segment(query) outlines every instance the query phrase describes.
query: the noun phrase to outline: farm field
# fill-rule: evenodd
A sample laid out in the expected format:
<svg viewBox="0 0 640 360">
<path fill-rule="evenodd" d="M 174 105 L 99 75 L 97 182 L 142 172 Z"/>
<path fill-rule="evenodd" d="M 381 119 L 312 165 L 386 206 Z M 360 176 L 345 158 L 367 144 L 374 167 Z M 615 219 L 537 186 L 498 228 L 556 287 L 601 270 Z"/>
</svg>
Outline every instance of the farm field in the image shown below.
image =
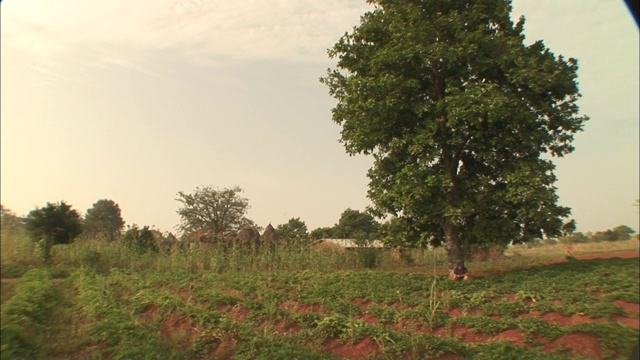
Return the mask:
<svg viewBox="0 0 640 360">
<path fill-rule="evenodd" d="M 323 255 L 321 251 L 311 257 L 327 256 L 325 269 L 320 262 L 306 269 L 283 265 L 282 259 L 271 268 L 257 264 L 269 261 L 249 258 L 266 254 L 244 254 L 245 267 L 201 266 L 202 258 L 193 258 L 190 265 L 169 255 L 155 255 L 162 259 L 132 259 L 131 264 L 113 267 L 115 260 L 105 263 L 109 249 L 74 249 L 82 261 L 73 262 L 70 253 L 54 252 L 53 263 L 5 266 L 3 254 L 2 305 L 2 359 L 86 359 L 500 359 L 627 359 L 637 343 L 640 318 L 638 242 L 634 240 L 608 244 L 592 244 L 574 247 L 575 259 L 565 259 L 562 247 L 510 248 L 504 258 L 469 263 L 473 278 L 467 282 L 453 282 L 446 279 L 442 252 L 416 252 L 414 264 L 398 266 L 383 258 L 378 267 L 369 270 L 349 261 L 350 253 Z"/>
</svg>

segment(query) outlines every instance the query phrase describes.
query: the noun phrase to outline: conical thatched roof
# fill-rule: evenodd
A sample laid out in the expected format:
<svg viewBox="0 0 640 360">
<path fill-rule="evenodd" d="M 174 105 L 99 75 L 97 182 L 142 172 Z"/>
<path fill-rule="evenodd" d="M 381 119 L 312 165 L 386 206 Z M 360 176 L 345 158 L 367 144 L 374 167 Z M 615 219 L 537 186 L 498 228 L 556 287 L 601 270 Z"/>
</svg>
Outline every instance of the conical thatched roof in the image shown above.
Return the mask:
<svg viewBox="0 0 640 360">
<path fill-rule="evenodd" d="M 280 240 L 279 236 L 271 224 L 269 224 L 265 229 L 263 233 L 260 237 L 260 242 L 262 243 L 266 243 L 277 244 Z"/>
<path fill-rule="evenodd" d="M 260 238 L 260 234 L 257 230 L 250 226 L 246 225 L 239 231 L 234 240 L 234 244 L 245 245 L 258 245 Z"/>
</svg>

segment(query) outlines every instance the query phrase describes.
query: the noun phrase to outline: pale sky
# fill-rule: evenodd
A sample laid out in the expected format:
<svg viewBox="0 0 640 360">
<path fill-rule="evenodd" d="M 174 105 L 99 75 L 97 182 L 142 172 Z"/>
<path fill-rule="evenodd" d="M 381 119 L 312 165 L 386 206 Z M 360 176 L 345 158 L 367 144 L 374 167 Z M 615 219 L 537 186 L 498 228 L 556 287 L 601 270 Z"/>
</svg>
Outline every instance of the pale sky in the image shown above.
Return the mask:
<svg viewBox="0 0 640 360">
<path fill-rule="evenodd" d="M 1 203 L 21 216 L 49 202 L 64 200 L 83 214 L 99 199 L 111 199 L 120 205 L 125 223 L 154 226 L 163 231 L 175 231 L 180 203 L 175 200 L 178 191 L 191 192 L 198 186 L 243 187 L 251 206 L 248 216 L 261 226 L 282 224 L 292 217 L 300 217 L 310 229 L 335 224 L 346 207 L 362 210 L 368 205 L 366 172 L 373 160 L 364 156 L 349 157 L 338 140 L 340 128 L 332 122 L 330 109 L 336 104 L 319 80 L 334 63 L 325 52 L 346 32 L 359 23 L 359 16 L 370 8 L 364 0 L 210 0 L 75 0 L 3 0 L 1 7 Z M 515 0 L 513 19 L 525 14 L 527 43 L 542 39 L 554 53 L 579 59 L 580 110 L 592 119 L 575 139 L 576 152 L 556 161 L 560 204 L 571 207 L 580 231 L 599 231 L 625 223 L 638 231 L 639 165 L 639 30 L 622 0 Z"/>
</svg>

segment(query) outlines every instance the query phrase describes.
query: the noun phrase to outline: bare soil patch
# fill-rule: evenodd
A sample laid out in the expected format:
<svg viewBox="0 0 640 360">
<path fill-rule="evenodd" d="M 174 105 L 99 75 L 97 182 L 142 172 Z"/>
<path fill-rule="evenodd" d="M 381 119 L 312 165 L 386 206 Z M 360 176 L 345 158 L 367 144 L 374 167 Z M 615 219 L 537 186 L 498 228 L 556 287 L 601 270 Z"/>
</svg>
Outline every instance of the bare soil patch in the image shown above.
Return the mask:
<svg viewBox="0 0 640 360">
<path fill-rule="evenodd" d="M 277 329 L 279 333 L 286 335 L 293 334 L 297 333 L 302 329 L 301 326 L 295 323 L 289 322 L 284 320 L 280 320 L 275 324 L 275 328 Z"/>
<path fill-rule="evenodd" d="M 376 316 L 367 313 L 362 315 L 361 319 L 368 324 L 373 325 L 380 323 Z"/>
<path fill-rule="evenodd" d="M 617 300 L 613 301 L 614 304 L 621 307 L 629 316 L 637 318 L 640 316 L 640 304 L 629 303 L 621 300 Z"/>
<path fill-rule="evenodd" d="M 227 337 L 220 342 L 212 353 L 211 356 L 212 359 L 223 360 L 231 360 L 234 354 L 235 341 L 232 337 Z"/>
<path fill-rule="evenodd" d="M 172 314 L 160 324 L 160 331 L 163 337 L 183 347 L 188 347 L 198 335 L 198 329 L 193 326 L 189 318 L 185 316 L 181 316 L 174 314 Z"/>
<path fill-rule="evenodd" d="M 469 343 L 483 343 L 489 340 L 491 336 L 483 333 L 473 332 L 469 329 L 465 327 L 459 326 L 454 326 L 452 330 L 452 335 L 461 338 L 464 342 Z"/>
<path fill-rule="evenodd" d="M 353 301 L 352 302 L 362 308 L 365 309 L 374 304 L 370 301 L 365 299 L 359 298 L 355 298 L 351 300 Z"/>
<path fill-rule="evenodd" d="M 491 340 L 498 341 L 508 341 L 515 345 L 525 346 L 524 336 L 523 335 L 520 331 L 516 330 L 508 330 L 494 336 Z"/>
<path fill-rule="evenodd" d="M 602 348 L 598 339 L 595 335 L 583 333 L 572 333 L 563 336 L 560 338 L 546 345 L 544 349 L 545 352 L 551 352 L 559 348 L 565 348 L 574 356 L 580 355 L 585 357 L 598 359 L 602 357 Z"/>
<path fill-rule="evenodd" d="M 330 339 L 325 343 L 324 348 L 325 352 L 331 353 L 340 357 L 354 359 L 360 359 L 368 357 L 372 355 L 380 353 L 380 349 L 377 343 L 370 338 L 366 337 L 363 340 L 356 344 L 348 343 L 342 343 L 335 339 Z"/>
<path fill-rule="evenodd" d="M 636 258 L 640 256 L 640 253 L 637 251 L 625 251 L 623 252 L 601 253 L 587 254 L 577 255 L 576 258 L 581 260 L 594 259 L 598 259 L 621 258 Z"/>
<path fill-rule="evenodd" d="M 236 305 L 230 309 L 226 314 L 236 322 L 243 322 L 249 314 L 249 310 L 240 305 Z"/>
<path fill-rule="evenodd" d="M 586 323 L 595 322 L 605 322 L 605 319 L 599 318 L 592 318 L 587 316 L 579 315 L 565 316 L 560 313 L 554 312 L 549 312 L 539 317 L 543 320 L 551 324 L 562 326 L 569 326 Z"/>
<path fill-rule="evenodd" d="M 190 301 L 194 294 L 193 293 L 190 289 L 184 288 L 176 291 L 176 293 L 181 299 L 182 300 L 186 302 Z"/>
</svg>

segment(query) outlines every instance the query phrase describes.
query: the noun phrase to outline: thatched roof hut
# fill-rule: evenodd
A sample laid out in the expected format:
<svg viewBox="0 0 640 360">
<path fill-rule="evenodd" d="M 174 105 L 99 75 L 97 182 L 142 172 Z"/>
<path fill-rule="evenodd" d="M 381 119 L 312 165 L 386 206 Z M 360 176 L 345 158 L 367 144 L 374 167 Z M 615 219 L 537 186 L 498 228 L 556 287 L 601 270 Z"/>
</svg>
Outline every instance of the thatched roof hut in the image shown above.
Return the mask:
<svg viewBox="0 0 640 360">
<path fill-rule="evenodd" d="M 269 224 L 265 229 L 263 233 L 260 237 L 260 242 L 263 244 L 278 244 L 280 239 L 279 236 L 271 224 Z"/>
<path fill-rule="evenodd" d="M 258 245 L 260 240 L 260 233 L 255 229 L 249 225 L 246 225 L 240 230 L 234 239 L 233 243 L 236 245 L 247 245 L 251 246 Z"/>
</svg>

